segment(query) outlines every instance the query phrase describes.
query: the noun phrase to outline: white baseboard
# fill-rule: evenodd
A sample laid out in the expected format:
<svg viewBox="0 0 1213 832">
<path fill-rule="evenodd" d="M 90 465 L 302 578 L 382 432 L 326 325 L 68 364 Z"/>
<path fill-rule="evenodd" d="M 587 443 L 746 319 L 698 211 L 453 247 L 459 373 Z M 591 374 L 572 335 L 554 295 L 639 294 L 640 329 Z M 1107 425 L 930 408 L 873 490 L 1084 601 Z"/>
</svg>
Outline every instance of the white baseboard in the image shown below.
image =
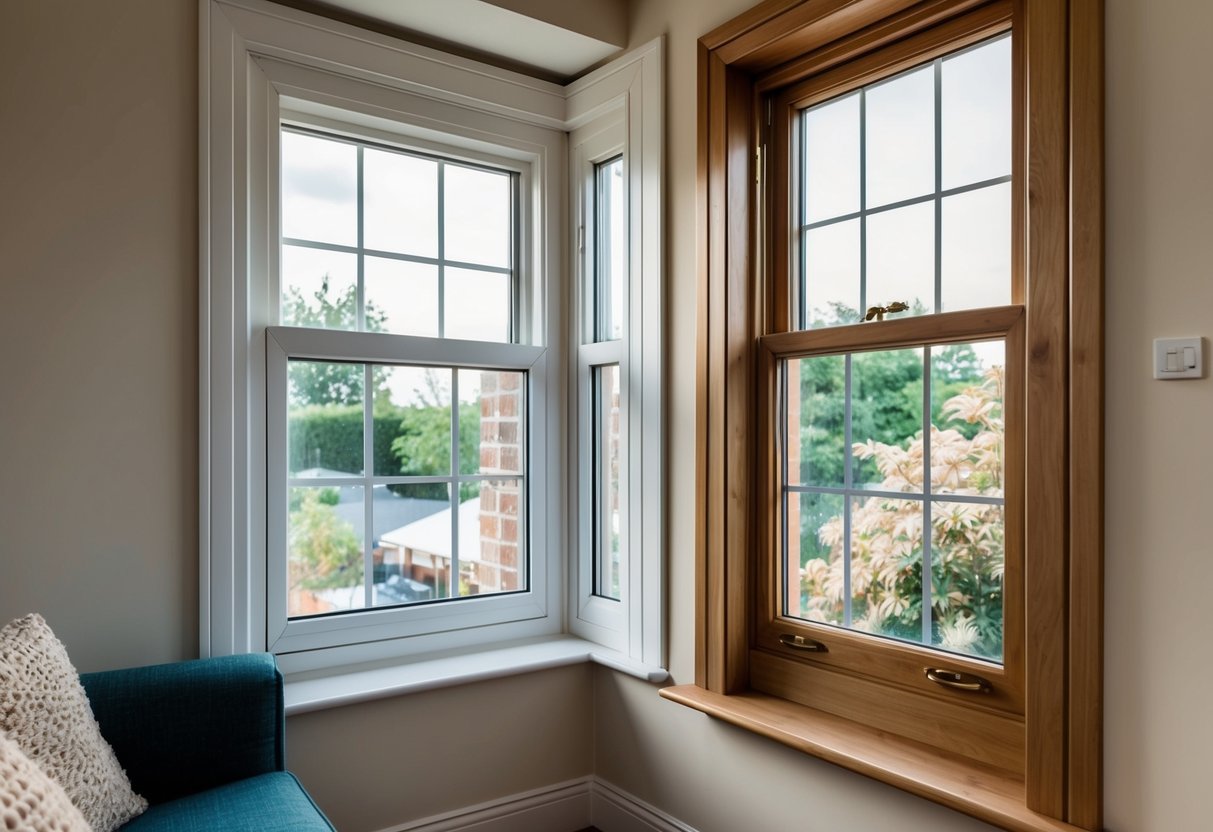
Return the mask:
<svg viewBox="0 0 1213 832">
<path fill-rule="evenodd" d="M 383 829 L 378 832 L 575 832 L 593 826 L 604 832 L 696 832 L 693 828 L 599 778 L 591 776 L 521 793 Z"/>
<path fill-rule="evenodd" d="M 649 804 L 595 776 L 591 793 L 591 825 L 604 832 L 697 832 L 694 828 Z"/>
</svg>

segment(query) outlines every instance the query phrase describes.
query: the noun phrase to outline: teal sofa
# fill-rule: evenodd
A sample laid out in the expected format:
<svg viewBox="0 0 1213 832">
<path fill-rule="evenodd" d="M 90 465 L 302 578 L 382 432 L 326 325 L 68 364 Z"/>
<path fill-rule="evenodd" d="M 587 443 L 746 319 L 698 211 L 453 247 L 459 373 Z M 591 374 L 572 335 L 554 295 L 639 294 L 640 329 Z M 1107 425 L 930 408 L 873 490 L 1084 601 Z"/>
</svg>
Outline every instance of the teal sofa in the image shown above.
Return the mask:
<svg viewBox="0 0 1213 832">
<path fill-rule="evenodd" d="M 284 714 L 282 678 L 270 654 L 251 654 L 87 674 L 80 676 L 102 733 L 127 772 L 135 791 L 149 800 L 150 809 L 121 828 L 125 832 L 215 832 L 335 832 L 332 826 L 284 764 Z"/>
</svg>

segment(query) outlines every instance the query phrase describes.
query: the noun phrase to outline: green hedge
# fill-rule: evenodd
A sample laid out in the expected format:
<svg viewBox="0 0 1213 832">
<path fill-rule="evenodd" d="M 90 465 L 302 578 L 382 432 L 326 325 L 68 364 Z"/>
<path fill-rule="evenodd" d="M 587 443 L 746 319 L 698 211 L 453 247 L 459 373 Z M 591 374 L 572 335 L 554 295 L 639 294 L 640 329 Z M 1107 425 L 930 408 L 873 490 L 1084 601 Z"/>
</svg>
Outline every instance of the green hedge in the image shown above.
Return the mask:
<svg viewBox="0 0 1213 832">
<path fill-rule="evenodd" d="M 293 411 L 289 418 L 289 470 L 296 471 L 318 468 L 349 472 L 359 471 L 362 467 L 363 413 L 360 405 L 315 405 Z M 392 450 L 392 442 L 400 435 L 404 410 L 400 408 L 379 408 L 373 417 L 374 458 L 381 463 L 386 460 L 389 464 L 388 469 L 374 472 L 383 475 L 398 475 L 402 473 L 399 462 Z"/>
</svg>

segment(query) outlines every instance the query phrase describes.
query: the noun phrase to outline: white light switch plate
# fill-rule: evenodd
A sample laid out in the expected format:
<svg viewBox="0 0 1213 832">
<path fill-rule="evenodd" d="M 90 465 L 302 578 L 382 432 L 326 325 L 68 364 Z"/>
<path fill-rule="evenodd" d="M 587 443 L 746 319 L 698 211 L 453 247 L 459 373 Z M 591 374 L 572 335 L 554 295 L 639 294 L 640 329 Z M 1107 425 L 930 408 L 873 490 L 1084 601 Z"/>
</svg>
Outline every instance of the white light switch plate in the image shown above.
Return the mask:
<svg viewBox="0 0 1213 832">
<path fill-rule="evenodd" d="M 1192 338 L 1154 339 L 1154 378 L 1165 380 L 1195 378 L 1203 378 L 1203 337 Z"/>
</svg>

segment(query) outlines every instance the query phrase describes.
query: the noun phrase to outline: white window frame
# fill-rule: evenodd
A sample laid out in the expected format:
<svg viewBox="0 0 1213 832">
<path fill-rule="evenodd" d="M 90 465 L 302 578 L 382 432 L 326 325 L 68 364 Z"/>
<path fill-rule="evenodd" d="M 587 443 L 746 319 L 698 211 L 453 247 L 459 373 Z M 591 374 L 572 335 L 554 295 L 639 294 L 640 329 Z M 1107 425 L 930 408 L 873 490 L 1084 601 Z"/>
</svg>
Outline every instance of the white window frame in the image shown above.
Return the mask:
<svg viewBox="0 0 1213 832">
<path fill-rule="evenodd" d="M 634 403 L 645 402 L 643 435 L 627 453 L 663 460 L 660 357 L 661 44 L 658 40 L 566 87 L 509 72 L 260 0 L 200 0 L 200 653 L 218 655 L 282 648 L 267 587 L 271 528 L 266 469 L 275 450 L 266 438 L 276 380 L 267 369 L 268 358 L 349 356 L 351 349 L 372 360 L 490 367 L 473 345 L 433 354 L 406 336 L 390 336 L 378 346 L 362 341 L 366 333 L 322 333 L 302 339 L 276 328 L 278 303 L 278 136 L 285 120 L 416 149 L 457 148 L 468 156 L 508 157 L 525 171 L 534 212 L 519 261 L 521 317 L 517 343 L 499 354 L 510 370 L 526 366 L 531 387 L 528 414 L 531 579 L 528 592 L 431 606 L 455 611 L 426 625 L 400 623 L 418 609 L 386 610 L 353 616 L 341 639 L 306 633 L 278 658 L 287 674 L 397 657 L 492 648 L 493 644 L 575 633 L 622 653 L 601 652 L 601 662 L 623 668 L 631 662 L 664 665 L 661 480 L 646 495 L 657 507 L 643 517 L 643 567 L 633 569 L 627 643 L 601 639 L 572 620 L 575 530 L 564 496 L 575 477 L 565 442 L 577 408 L 569 398 L 568 332 L 573 328 L 566 257 L 568 133 L 613 110 L 629 119 L 632 246 L 638 246 L 635 226 L 648 219 L 643 247 L 644 327 L 658 353 L 653 373 L 634 372 L 626 381 Z M 495 601 L 500 622 L 460 618 L 459 609 Z M 640 320 L 638 295 L 629 314 Z"/>
<path fill-rule="evenodd" d="M 577 114 L 570 138 L 570 179 L 573 231 L 570 247 L 573 253 L 574 293 L 571 333 L 570 389 L 576 391 L 577 409 L 573 425 L 577 475 L 570 506 L 577 536 L 570 588 L 570 631 L 650 665 L 665 666 L 664 610 L 665 474 L 662 329 L 664 290 L 662 262 L 662 130 L 661 43 L 657 41 L 571 85 L 570 103 Z M 594 595 L 593 367 L 618 363 L 620 383 L 620 599 Z M 597 165 L 622 155 L 624 171 L 625 270 L 622 338 L 596 342 L 587 295 L 593 290 L 596 261 L 594 241 Z"/>
</svg>

